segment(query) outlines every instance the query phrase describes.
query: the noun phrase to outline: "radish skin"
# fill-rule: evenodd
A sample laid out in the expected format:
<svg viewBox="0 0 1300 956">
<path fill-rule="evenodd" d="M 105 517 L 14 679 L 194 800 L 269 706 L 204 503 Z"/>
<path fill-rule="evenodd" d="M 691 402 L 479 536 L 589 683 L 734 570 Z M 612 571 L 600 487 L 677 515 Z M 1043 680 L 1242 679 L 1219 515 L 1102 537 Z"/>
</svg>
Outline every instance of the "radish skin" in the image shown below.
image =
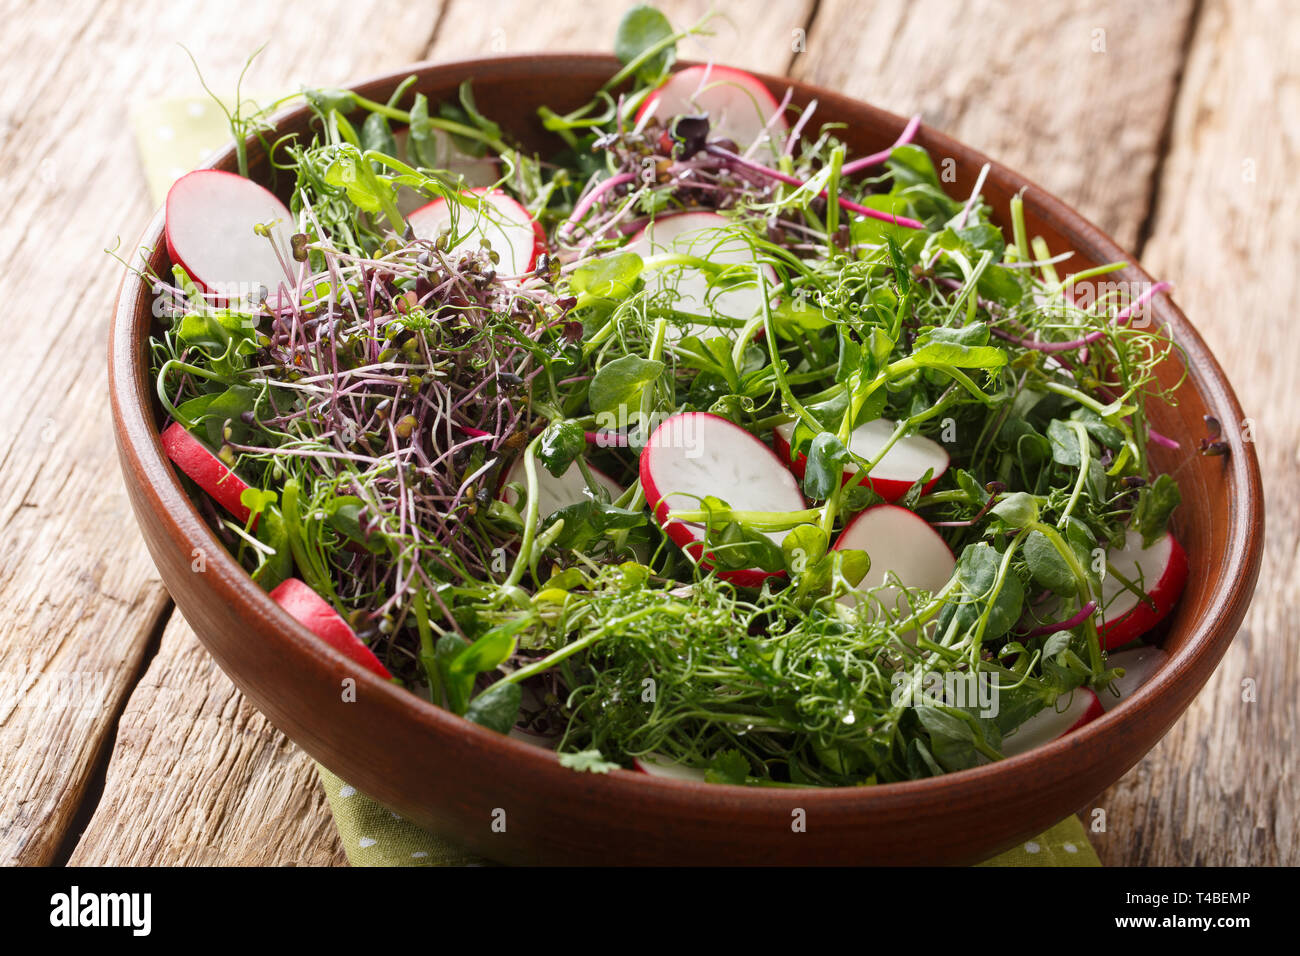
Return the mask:
<svg viewBox="0 0 1300 956">
<path fill-rule="evenodd" d="M 956 565 L 955 559 L 943 538 L 920 517 L 910 510 L 891 504 L 881 504 L 864 510 L 847 525 L 834 544 L 834 550 L 852 549 L 866 551 L 871 560 L 870 569 L 857 587 L 860 592 L 874 591 L 874 600 L 888 610 L 906 614 L 913 610 L 906 604 L 906 592 L 892 583 L 886 586 L 886 581 L 896 577 L 907 589 L 921 589 L 934 593 L 942 589 L 953 575 Z M 863 595 L 848 594 L 840 599 L 842 604 L 860 604 Z"/>
<path fill-rule="evenodd" d="M 729 138 L 743 150 L 761 139 L 774 143 L 782 142 L 789 127 L 783 116 L 779 115 L 780 105 L 764 84 L 751 74 L 732 68 L 714 65 L 688 67 L 675 73 L 647 98 L 636 114 L 636 125 L 640 129 L 652 116 L 666 126 L 677 116 L 706 113 L 710 120 L 710 139 Z"/>
<path fill-rule="evenodd" d="M 672 510 L 699 510 L 701 498 L 712 496 L 725 500 L 736 511 L 785 512 L 803 510 L 807 505 L 794 478 L 765 443 L 726 419 L 710 413 L 691 412 L 670 416 L 653 431 L 640 455 L 639 470 L 643 490 L 656 520 L 671 539 L 707 568 L 709 562 L 703 553 L 704 525 L 672 520 Z M 758 587 L 770 576 L 783 576 L 785 572 L 749 569 L 719 572 L 720 577 L 745 587 Z M 774 543 L 780 544 L 787 531 L 765 533 Z"/>
<path fill-rule="evenodd" d="M 504 276 L 519 276 L 531 271 L 547 246 L 544 230 L 518 202 L 500 190 L 478 188 L 465 191 L 480 198 L 483 208 L 477 209 L 458 203 L 454 209 L 446 198 L 438 198 L 409 214 L 407 221 L 417 238 L 435 242 L 444 229 L 455 227 L 459 240 L 449 248 L 448 254 L 479 249 L 481 240 L 486 237 L 500 257 L 497 272 Z"/>
<path fill-rule="evenodd" d="M 171 187 L 166 198 L 164 238 L 171 260 L 182 266 L 199 287 L 231 301 L 255 298 L 258 286 L 265 287 L 271 302 L 279 300 L 278 287 L 294 283 L 274 248 L 278 247 L 288 263 L 294 219 L 289 209 L 270 191 L 244 177 L 219 170 L 198 170 L 180 177 Z M 272 239 L 257 235 L 253 228 L 260 224 L 270 225 Z"/>
<path fill-rule="evenodd" d="M 250 509 L 241 502 L 241 494 L 250 486 L 177 421 L 161 433 L 160 442 L 167 456 L 180 471 L 185 474 L 220 505 L 242 523 L 247 524 L 251 515 Z"/>
<path fill-rule="evenodd" d="M 270 597 L 297 621 L 326 643 L 358 665 L 390 680 L 392 675 L 328 602 L 301 580 L 289 577 L 270 592 Z"/>
<path fill-rule="evenodd" d="M 950 458 L 942 445 L 921 435 L 906 435 L 893 445 L 861 483 L 892 504 L 897 501 L 929 470 L 933 477 L 922 486 L 922 494 L 928 494 L 947 469 Z M 850 434 L 849 451 L 868 462 L 874 460 L 894 432 L 897 423 L 881 418 L 861 424 Z M 802 481 L 806 470 L 807 458 L 804 453 L 792 454 L 791 444 L 795 423 L 785 423 L 774 428 L 774 445 L 778 455 L 788 462 L 793 473 Z M 851 462 L 845 465 L 842 483 L 848 484 L 858 472 L 858 465 Z"/>
<path fill-rule="evenodd" d="M 1102 582 L 1101 608 L 1098 613 L 1103 622 L 1099 627 L 1102 648 L 1108 650 L 1120 647 L 1138 638 L 1165 618 L 1174 607 L 1182 593 L 1188 577 L 1188 564 L 1185 551 L 1171 534 L 1165 533 L 1148 548 L 1143 548 L 1141 535 L 1135 531 L 1127 531 L 1124 548 L 1108 552 L 1107 561 L 1121 574 L 1140 587 L 1146 587 L 1148 596 L 1155 606 L 1142 601 L 1122 584 L 1117 576 L 1108 572 Z"/>
</svg>

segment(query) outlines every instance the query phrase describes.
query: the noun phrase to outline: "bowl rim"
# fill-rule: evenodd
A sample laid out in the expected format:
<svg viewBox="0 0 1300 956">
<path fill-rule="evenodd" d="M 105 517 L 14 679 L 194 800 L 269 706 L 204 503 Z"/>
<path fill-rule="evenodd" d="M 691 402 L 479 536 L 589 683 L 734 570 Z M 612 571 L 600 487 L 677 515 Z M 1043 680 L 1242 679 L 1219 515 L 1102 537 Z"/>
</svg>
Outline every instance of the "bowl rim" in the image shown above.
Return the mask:
<svg viewBox="0 0 1300 956">
<path fill-rule="evenodd" d="M 1184 643 L 1134 695 L 1068 736 L 1003 760 L 927 778 L 861 787 L 761 787 L 671 779 L 620 768 L 605 774 L 584 774 L 586 785 L 617 794 L 630 781 L 663 799 L 699 806 L 701 795 L 712 795 L 719 806 L 759 810 L 789 806 L 792 794 L 824 811 L 858 812 L 874 805 L 894 805 L 922 798 L 956 800 L 987 790 L 994 781 L 1047 761 L 1065 766 L 1069 758 L 1102 748 L 1104 739 L 1144 720 L 1164 695 L 1193 697 L 1230 643 L 1250 601 L 1262 558 L 1264 513 L 1262 483 L 1254 447 L 1235 430 L 1226 431 L 1231 453 L 1223 458 L 1228 483 L 1241 493 L 1228 513 L 1227 562 L 1206 599 L 1213 612 L 1195 620 Z M 120 283 L 108 344 L 110 405 L 123 468 L 138 473 L 147 505 L 157 510 L 169 536 L 205 553 L 205 580 L 228 602 L 241 604 L 272 625 L 304 670 L 301 676 L 336 680 L 351 676 L 386 712 L 398 711 L 431 737 L 456 734 L 508 756 L 520 774 L 574 773 L 561 766 L 554 752 L 481 727 L 365 670 L 359 674 L 348 658 L 319 639 L 274 603 L 230 554 L 201 517 L 164 454 L 150 408 L 152 383 L 137 355 L 137 320 L 151 287 L 129 270 Z M 1130 264 L 1115 275 L 1151 284 L 1153 278 L 1126 251 L 1072 207 L 1032 181 L 930 126 L 920 125 L 914 142 L 989 166 L 987 189 L 994 184 L 1023 192 L 1037 215 L 1078 236 L 1074 244 L 1109 261 L 1122 258 Z M 489 67 L 523 78 L 540 63 L 592 72 L 599 66 L 612 75 L 619 62 L 610 54 L 565 52 L 488 56 L 449 61 L 422 61 L 345 86 L 356 91 L 393 85 L 410 75 L 464 77 Z M 1226 410 L 1236 422 L 1245 416 L 1227 377 L 1195 328 L 1167 293 L 1153 299 L 1156 320 L 1169 329 L 1182 351 L 1187 377 L 1210 405 Z M 789 77 L 752 72 L 770 87 L 790 86 L 804 100 L 815 97 L 822 104 L 864 106 L 901 131 L 906 120 L 869 103 Z M 133 251 L 147 258 L 164 254 L 165 205 L 154 213 Z M 236 154 L 233 141 L 198 168 L 229 168 Z M 270 120 L 276 127 L 308 110 L 304 104 L 277 111 Z M 1215 658 L 1198 682 L 1199 662 L 1210 654 Z M 681 61 L 677 69 L 697 64 Z"/>
</svg>

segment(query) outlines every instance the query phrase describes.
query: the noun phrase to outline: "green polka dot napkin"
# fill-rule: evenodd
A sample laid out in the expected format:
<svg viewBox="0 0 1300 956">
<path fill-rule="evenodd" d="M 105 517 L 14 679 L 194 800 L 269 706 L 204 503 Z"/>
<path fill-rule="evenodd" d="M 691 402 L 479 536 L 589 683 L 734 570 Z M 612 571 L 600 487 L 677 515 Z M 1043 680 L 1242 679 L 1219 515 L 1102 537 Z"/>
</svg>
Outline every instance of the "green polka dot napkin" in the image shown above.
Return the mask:
<svg viewBox="0 0 1300 956">
<path fill-rule="evenodd" d="M 363 795 L 325 768 L 318 765 L 319 774 L 349 862 L 356 866 L 453 866 L 482 865 L 486 862 L 421 829 Z M 207 97 L 155 101 L 138 106 L 132 113 L 132 124 L 151 196 L 161 205 L 173 180 L 195 167 L 230 138 L 225 114 Z M 1081 821 L 1073 815 L 1032 840 L 985 862 L 982 866 L 1100 866 Z"/>
</svg>

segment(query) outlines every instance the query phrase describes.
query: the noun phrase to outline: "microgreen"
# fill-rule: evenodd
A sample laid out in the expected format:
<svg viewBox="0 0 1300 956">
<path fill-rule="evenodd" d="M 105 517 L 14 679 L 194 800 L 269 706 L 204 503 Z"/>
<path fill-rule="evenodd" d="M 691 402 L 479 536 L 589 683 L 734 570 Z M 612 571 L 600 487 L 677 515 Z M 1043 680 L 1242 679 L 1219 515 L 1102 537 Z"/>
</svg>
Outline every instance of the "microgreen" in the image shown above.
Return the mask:
<svg viewBox="0 0 1300 956">
<path fill-rule="evenodd" d="M 216 530 L 264 588 L 296 574 L 334 605 L 401 683 L 430 700 L 502 733 L 516 726 L 553 738 L 567 767 L 600 773 L 648 754 L 703 770 L 713 782 L 841 786 L 916 778 L 997 759 L 1003 734 L 1071 688 L 1110 680 L 1098 643 L 1096 549 L 1120 544 L 1130 526 L 1149 543 L 1162 534 L 1180 497 L 1174 478 L 1154 472 L 1145 407 L 1177 397 L 1154 373 L 1173 347 L 1160 329 L 1131 319 L 1157 288 L 1129 301 L 1110 290 L 1087 302 L 1081 292 L 1122 263 L 1073 271 L 1026 232 L 1021 199 L 1012 201 L 1009 242 L 981 196 L 948 196 L 927 151 L 911 142 L 915 121 L 886 154 L 858 158 L 806 106 L 773 169 L 710 137 L 707 118 L 682 127 L 627 120 L 674 63 L 679 33 L 654 9 L 638 5 L 622 19 L 615 47 L 623 67 L 590 104 L 566 115 L 541 111 L 554 148 L 532 155 L 479 109 L 468 82 L 452 102 L 433 103 L 406 82 L 383 104 L 344 90 L 306 90 L 316 132 L 275 146 L 274 165 L 293 179 L 294 256 L 305 275 L 288 297 L 241 309 L 206 296 L 181 269 L 157 280 L 171 306 L 149 348 L 163 410 L 203 440 L 251 486 L 243 501 L 258 521 L 238 529 L 209 510 Z M 792 424 L 791 453 L 805 456 L 802 511 L 760 512 L 731 507 L 726 486 L 675 516 L 703 528 L 708 562 L 681 550 L 651 520 L 637 458 L 654 423 L 680 411 L 714 412 L 767 441 L 774 426 Z M 915 434 L 941 441 L 953 464 L 932 489 L 924 474 L 898 502 L 932 522 L 957 557 L 946 587 L 867 614 L 841 600 L 865 581 L 873 556 L 833 544 L 852 516 L 879 501 L 868 480 L 890 449 Z M 485 209 L 438 160 L 441 134 L 467 154 L 498 159 L 501 182 L 547 229 L 548 251 L 528 276 L 499 277 L 491 244 L 458 245 Z M 896 691 L 938 674 L 987 674 L 1003 688 L 1004 712 L 993 720 L 944 703 L 898 703 Z M 645 255 L 622 251 L 628 237 L 665 215 L 702 208 L 723 214 L 727 223 L 703 243 Z M 408 193 L 456 204 L 451 227 L 437 238 L 414 239 L 400 205 Z M 886 445 L 868 458 L 854 451 L 853 430 L 880 417 L 896 423 Z M 575 473 L 585 485 L 582 500 L 543 508 L 542 482 Z M 754 315 L 726 314 L 728 292 L 762 289 Z M 774 571 L 759 588 L 727 583 L 728 570 Z M 229 115 L 237 139 L 267 127 L 238 108 Z M 597 468 L 626 490 L 619 496 L 595 478 Z"/>
</svg>

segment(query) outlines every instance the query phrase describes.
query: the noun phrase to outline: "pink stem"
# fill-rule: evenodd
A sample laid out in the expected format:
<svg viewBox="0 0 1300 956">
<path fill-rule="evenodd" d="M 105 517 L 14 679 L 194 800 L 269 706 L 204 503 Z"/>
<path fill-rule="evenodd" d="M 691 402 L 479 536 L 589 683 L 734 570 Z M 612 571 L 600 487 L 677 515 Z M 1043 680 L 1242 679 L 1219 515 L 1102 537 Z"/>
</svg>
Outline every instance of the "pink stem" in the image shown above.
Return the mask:
<svg viewBox="0 0 1300 956">
<path fill-rule="evenodd" d="M 921 118 L 918 113 L 909 120 L 899 137 L 891 147 L 845 164 L 841 169 L 841 175 L 851 175 L 861 170 L 880 163 L 886 161 L 897 147 L 910 143 L 921 123 Z"/>
<path fill-rule="evenodd" d="M 709 145 L 708 151 L 725 159 L 729 162 L 740 167 L 790 185 L 801 187 L 806 185 L 805 181 L 758 164 L 714 145 Z M 838 197 L 838 204 L 846 210 L 906 228 L 923 229 L 923 223 L 905 217 L 901 217 L 863 206 L 842 197 Z M 823 198 L 828 198 L 828 192 L 824 190 L 819 194 Z"/>
<path fill-rule="evenodd" d="M 1176 450 L 1181 447 L 1179 442 L 1162 434 L 1149 426 L 1147 427 L 1147 435 L 1149 439 L 1157 444 L 1167 448 Z"/>
<path fill-rule="evenodd" d="M 1104 336 L 1106 330 L 1097 330 L 1080 338 L 1065 342 L 1046 342 L 1021 338 L 994 328 L 991 331 L 1000 338 L 1023 347 L 1045 352 L 1056 352 L 1067 351 L 1087 346 Z M 1130 318 L 1133 311 L 1157 294 L 1170 290 L 1172 286 L 1168 282 L 1161 281 L 1155 283 L 1132 303 L 1115 315 L 1113 324 L 1118 325 L 1126 323 Z"/>
<path fill-rule="evenodd" d="M 1089 601 L 1073 616 L 1063 622 L 1042 625 L 1031 630 L 1024 637 L 1034 637 L 1065 630 L 1070 630 L 1080 625 L 1094 613 L 1097 607 L 1096 601 Z"/>
<path fill-rule="evenodd" d="M 636 177 L 631 173 L 621 173 L 604 180 L 591 189 L 579 202 L 562 228 L 567 232 L 579 223 L 594 204 L 603 194 L 618 186 L 632 181 Z"/>
</svg>

